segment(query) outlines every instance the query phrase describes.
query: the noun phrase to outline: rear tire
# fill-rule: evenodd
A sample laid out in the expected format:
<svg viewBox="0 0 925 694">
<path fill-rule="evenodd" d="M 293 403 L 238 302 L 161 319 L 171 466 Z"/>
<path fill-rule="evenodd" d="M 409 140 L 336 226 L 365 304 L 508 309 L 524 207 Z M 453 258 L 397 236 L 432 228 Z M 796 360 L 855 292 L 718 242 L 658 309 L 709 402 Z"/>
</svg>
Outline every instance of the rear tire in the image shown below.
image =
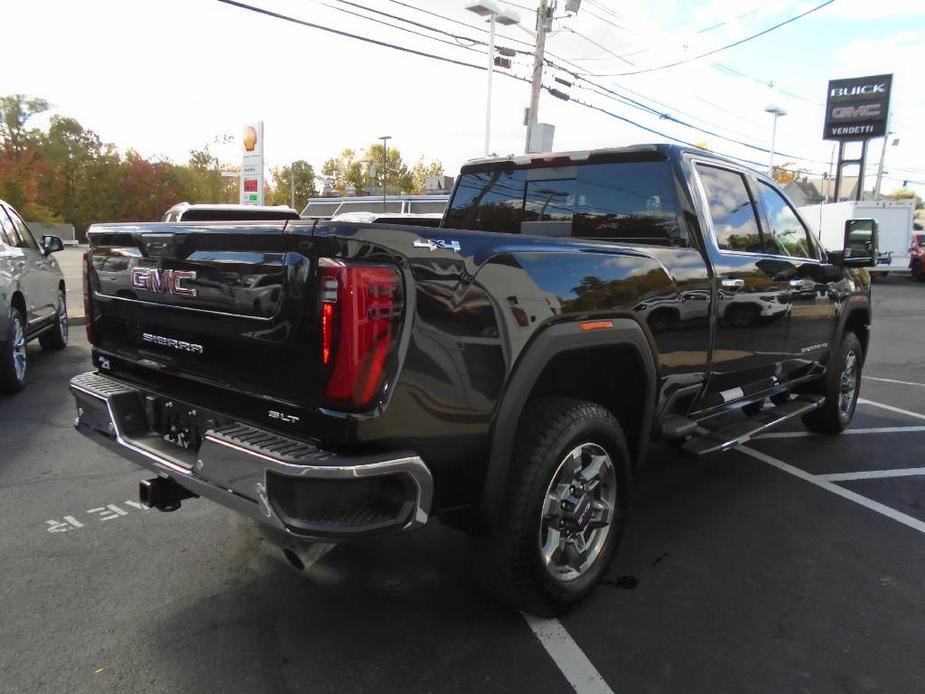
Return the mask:
<svg viewBox="0 0 925 694">
<path fill-rule="evenodd" d="M 845 332 L 838 349 L 834 354 L 824 380 L 824 387 L 825 402 L 820 408 L 802 417 L 805 427 L 813 432 L 834 435 L 841 433 L 848 425 L 853 417 L 860 389 L 863 354 L 861 343 L 853 332 Z"/>
<path fill-rule="evenodd" d="M 471 537 L 470 552 L 477 580 L 490 594 L 516 608 L 540 616 L 559 615 L 591 593 L 610 565 L 622 534 L 627 508 L 631 473 L 630 458 L 622 428 L 614 416 L 599 404 L 566 397 L 549 397 L 538 400 L 525 412 L 525 424 L 517 439 L 510 483 L 500 521 L 487 537 Z"/>
<path fill-rule="evenodd" d="M 26 322 L 21 312 L 16 308 L 12 306 L 7 318 L 8 323 L 7 340 L 0 344 L 0 393 L 13 393 L 21 391 L 25 384 L 25 377 L 27 365 L 27 356 L 25 334 Z"/>
<path fill-rule="evenodd" d="M 48 350 L 55 351 L 64 349 L 67 344 L 69 329 L 66 301 L 66 295 L 64 290 L 59 290 L 58 295 L 58 308 L 56 314 L 55 326 L 41 334 L 39 337 L 39 343 L 44 350 Z"/>
</svg>

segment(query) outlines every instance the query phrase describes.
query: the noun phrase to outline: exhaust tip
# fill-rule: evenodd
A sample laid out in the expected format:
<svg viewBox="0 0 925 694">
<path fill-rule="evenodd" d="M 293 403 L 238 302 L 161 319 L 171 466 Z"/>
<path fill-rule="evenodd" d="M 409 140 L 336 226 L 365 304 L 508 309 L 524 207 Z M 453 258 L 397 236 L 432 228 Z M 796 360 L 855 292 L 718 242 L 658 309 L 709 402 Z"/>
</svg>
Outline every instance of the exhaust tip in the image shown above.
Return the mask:
<svg viewBox="0 0 925 694">
<path fill-rule="evenodd" d="M 299 571 L 305 571 L 305 566 L 303 562 L 296 552 L 290 547 L 283 548 L 283 554 L 292 566 Z"/>
</svg>

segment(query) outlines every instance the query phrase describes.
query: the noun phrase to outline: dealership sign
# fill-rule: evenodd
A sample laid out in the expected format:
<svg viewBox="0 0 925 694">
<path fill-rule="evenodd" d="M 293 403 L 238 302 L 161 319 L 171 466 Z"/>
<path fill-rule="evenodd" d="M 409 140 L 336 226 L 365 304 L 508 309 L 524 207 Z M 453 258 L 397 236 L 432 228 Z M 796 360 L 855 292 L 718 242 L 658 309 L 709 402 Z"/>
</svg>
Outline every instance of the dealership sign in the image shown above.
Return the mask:
<svg viewBox="0 0 925 694">
<path fill-rule="evenodd" d="M 892 75 L 878 75 L 866 77 L 834 80 L 829 82 L 826 104 L 826 112 L 823 139 L 847 141 L 856 140 L 865 140 L 885 136 L 887 128 Z"/>
<path fill-rule="evenodd" d="M 257 122 L 245 124 L 243 134 L 243 154 L 240 185 L 240 204 L 264 205 L 264 172 L 263 146 L 264 134 L 262 121 Z"/>
</svg>

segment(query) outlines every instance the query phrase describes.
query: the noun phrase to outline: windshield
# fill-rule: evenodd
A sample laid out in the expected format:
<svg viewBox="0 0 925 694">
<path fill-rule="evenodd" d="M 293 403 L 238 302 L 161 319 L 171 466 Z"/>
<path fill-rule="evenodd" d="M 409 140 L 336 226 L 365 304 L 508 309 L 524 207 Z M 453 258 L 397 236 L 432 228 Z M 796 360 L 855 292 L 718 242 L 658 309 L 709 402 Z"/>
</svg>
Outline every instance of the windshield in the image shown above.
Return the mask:
<svg viewBox="0 0 925 694">
<path fill-rule="evenodd" d="M 678 220 L 678 208 L 673 176 L 668 161 L 633 161 L 611 163 L 490 170 L 464 173 L 460 178 L 444 220 L 444 227 L 547 236 L 580 237 L 668 245 L 687 245 Z"/>
</svg>

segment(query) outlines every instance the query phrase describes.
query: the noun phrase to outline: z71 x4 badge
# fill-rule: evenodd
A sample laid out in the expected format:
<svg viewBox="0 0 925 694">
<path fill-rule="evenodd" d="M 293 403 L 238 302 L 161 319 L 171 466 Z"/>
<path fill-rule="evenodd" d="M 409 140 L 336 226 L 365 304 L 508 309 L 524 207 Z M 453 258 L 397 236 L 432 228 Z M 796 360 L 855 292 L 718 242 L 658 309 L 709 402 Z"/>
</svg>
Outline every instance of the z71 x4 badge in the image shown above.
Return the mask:
<svg viewBox="0 0 925 694">
<path fill-rule="evenodd" d="M 459 242 L 455 240 L 429 239 L 415 239 L 412 244 L 414 248 L 426 248 L 432 251 L 440 249 L 451 250 L 458 253 L 461 249 L 461 246 Z"/>
</svg>

